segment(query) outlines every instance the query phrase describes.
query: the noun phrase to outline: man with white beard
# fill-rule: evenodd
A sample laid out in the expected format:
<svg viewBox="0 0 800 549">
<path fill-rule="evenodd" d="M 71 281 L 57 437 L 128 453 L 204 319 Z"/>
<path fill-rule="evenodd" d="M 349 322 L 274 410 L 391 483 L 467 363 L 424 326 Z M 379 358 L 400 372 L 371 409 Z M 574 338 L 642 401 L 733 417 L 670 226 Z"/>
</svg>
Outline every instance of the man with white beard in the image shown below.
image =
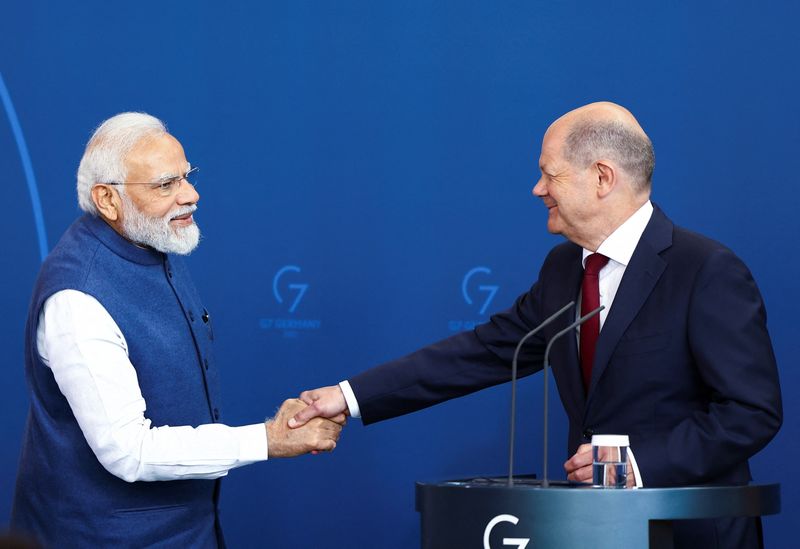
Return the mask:
<svg viewBox="0 0 800 549">
<path fill-rule="evenodd" d="M 273 420 L 237 428 L 222 424 L 218 374 L 213 354 L 211 322 L 180 256 L 188 254 L 198 246 L 200 232 L 193 218 L 200 197 L 190 181 L 197 171 L 186 159 L 183 148 L 158 119 L 143 113 L 122 113 L 102 123 L 91 137 L 79 167 L 77 189 L 80 208 L 87 212 L 70 227 L 43 264 L 32 297 L 26 330 L 26 373 L 31 399 L 11 520 L 12 530 L 35 538 L 45 546 L 72 547 L 148 546 L 183 547 L 224 547 L 218 516 L 219 481 L 230 469 L 271 458 L 334 450 L 345 416 L 320 421 L 303 431 L 288 430 L 287 419 L 305 405 L 296 400 L 286 400 Z"/>
</svg>

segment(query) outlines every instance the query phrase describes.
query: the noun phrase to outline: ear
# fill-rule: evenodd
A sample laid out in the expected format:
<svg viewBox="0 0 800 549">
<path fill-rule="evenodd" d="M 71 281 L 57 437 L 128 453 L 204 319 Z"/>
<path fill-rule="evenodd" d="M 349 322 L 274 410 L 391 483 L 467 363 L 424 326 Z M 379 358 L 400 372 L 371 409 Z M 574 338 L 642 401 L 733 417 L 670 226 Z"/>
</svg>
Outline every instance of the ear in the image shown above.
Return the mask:
<svg viewBox="0 0 800 549">
<path fill-rule="evenodd" d="M 618 182 L 616 170 L 612 164 L 608 161 L 603 160 L 599 160 L 593 165 L 596 171 L 597 183 L 597 193 L 600 198 L 604 198 L 610 194 Z"/>
<path fill-rule="evenodd" d="M 92 199 L 100 215 L 107 221 L 113 223 L 120 219 L 122 210 L 121 203 L 118 193 L 111 189 L 111 186 L 103 184 L 98 184 L 92 187 L 91 193 Z"/>
</svg>

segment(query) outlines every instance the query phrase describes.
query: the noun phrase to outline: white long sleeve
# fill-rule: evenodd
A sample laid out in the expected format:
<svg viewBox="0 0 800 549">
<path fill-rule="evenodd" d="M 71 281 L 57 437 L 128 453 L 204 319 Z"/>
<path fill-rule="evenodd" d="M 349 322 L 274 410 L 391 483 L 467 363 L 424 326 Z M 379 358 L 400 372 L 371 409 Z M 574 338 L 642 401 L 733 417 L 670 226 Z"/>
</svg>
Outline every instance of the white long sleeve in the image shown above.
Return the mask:
<svg viewBox="0 0 800 549">
<path fill-rule="evenodd" d="M 241 427 L 232 427 L 221 424 L 207 424 L 194 428 L 190 426 L 151 426 L 151 421 L 146 418 L 146 403 L 142 395 L 134 365 L 129 360 L 126 340 L 116 323 L 102 305 L 93 297 L 75 290 L 63 290 L 51 296 L 45 303 L 40 314 L 37 330 L 37 347 L 42 360 L 52 371 L 59 388 L 66 398 L 87 441 L 100 463 L 111 473 L 127 482 L 188 479 L 213 479 L 226 475 L 230 469 L 267 459 L 268 453 L 265 427 L 262 423 Z"/>
</svg>

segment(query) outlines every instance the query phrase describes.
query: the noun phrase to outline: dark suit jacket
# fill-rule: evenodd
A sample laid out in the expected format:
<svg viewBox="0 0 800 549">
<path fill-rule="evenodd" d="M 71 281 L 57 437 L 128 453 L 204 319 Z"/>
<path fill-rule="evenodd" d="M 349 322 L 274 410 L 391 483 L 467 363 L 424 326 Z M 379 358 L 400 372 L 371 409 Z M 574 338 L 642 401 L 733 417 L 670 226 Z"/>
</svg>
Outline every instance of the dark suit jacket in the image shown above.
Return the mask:
<svg viewBox="0 0 800 549">
<path fill-rule="evenodd" d="M 760 293 L 747 267 L 729 249 L 709 239 L 676 226 L 656 207 L 629 263 L 599 337 L 588 396 L 584 392 L 575 337 L 563 337 L 551 348 L 550 363 L 569 422 L 568 456 L 597 433 L 628 434 L 645 484 L 649 487 L 747 483 L 751 478 L 747 459 L 771 441 L 782 423 L 782 407 L 776 364 L 766 325 L 766 314 Z M 530 330 L 570 300 L 577 300 L 582 276 L 582 249 L 571 242 L 554 247 L 546 258 L 537 282 L 509 309 L 492 317 L 489 322 L 350 379 L 365 424 L 394 417 L 509 380 L 511 359 L 517 342 Z M 545 343 L 575 318 L 565 315 L 527 343 L 520 360 L 522 375 L 541 370 Z M 734 527 L 719 522 L 712 528 L 709 520 L 702 535 L 690 528 L 691 539 L 704 547 L 753 546 L 724 539 Z"/>
</svg>

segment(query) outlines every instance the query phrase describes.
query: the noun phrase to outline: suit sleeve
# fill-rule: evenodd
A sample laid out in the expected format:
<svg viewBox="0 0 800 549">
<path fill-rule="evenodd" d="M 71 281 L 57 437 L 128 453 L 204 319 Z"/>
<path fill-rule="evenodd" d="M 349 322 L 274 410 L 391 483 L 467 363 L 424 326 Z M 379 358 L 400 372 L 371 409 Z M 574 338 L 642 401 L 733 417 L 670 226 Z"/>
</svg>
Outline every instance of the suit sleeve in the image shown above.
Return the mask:
<svg viewBox="0 0 800 549">
<path fill-rule="evenodd" d="M 510 380 L 513 354 L 518 341 L 539 322 L 540 286 L 537 282 L 527 293 L 520 296 L 512 307 L 491 317 L 490 321 L 470 331 L 458 334 L 428 346 L 401 358 L 366 371 L 348 380 L 359 403 L 363 424 L 367 424 L 398 416 Z M 529 375 L 541 368 L 544 342 L 534 336 L 526 345 L 519 358 L 519 376 Z"/>
<path fill-rule="evenodd" d="M 782 404 L 776 362 L 766 324 L 766 313 L 760 293 L 747 267 L 727 249 L 718 249 L 712 253 L 699 272 L 689 303 L 688 341 L 699 375 L 708 393 L 707 408 L 694 410 L 682 421 L 666 432 L 654 433 L 636 442 L 634 449 L 646 486 L 670 486 L 713 482 L 744 462 L 761 449 L 774 437 L 782 422 Z"/>
</svg>

